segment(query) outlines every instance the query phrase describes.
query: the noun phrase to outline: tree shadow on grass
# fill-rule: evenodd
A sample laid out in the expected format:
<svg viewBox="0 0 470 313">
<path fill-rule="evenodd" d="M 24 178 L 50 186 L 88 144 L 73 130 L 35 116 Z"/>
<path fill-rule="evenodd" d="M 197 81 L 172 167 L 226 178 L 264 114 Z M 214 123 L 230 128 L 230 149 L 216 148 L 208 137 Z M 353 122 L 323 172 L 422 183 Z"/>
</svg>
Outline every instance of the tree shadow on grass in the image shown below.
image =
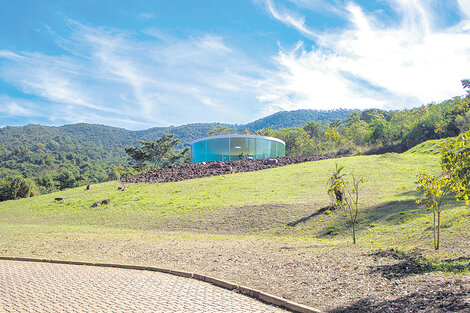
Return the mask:
<svg viewBox="0 0 470 313">
<path fill-rule="evenodd" d="M 320 209 L 308 216 L 304 217 L 301 218 L 295 221 L 287 223 L 286 225 L 290 227 L 294 227 L 301 223 L 305 222 L 313 218 L 314 217 L 324 213 L 328 210 L 334 210 L 334 207 L 330 206 L 325 207 L 321 208 Z"/>
<path fill-rule="evenodd" d="M 415 292 L 402 297 L 380 302 L 375 301 L 369 298 L 360 300 L 352 304 L 345 307 L 339 307 L 329 311 L 332 313 L 346 313 L 353 312 L 357 313 L 396 312 L 470 312 L 470 287 L 464 283 L 460 282 L 453 283 L 447 282 L 437 285 L 431 285 L 418 292 Z"/>
<path fill-rule="evenodd" d="M 392 258 L 401 262 L 390 265 L 380 265 L 371 267 L 371 273 L 379 273 L 387 279 L 399 279 L 407 276 L 424 273 L 442 271 L 440 272 L 461 273 L 466 271 L 470 271 L 470 257 L 461 257 L 453 259 L 449 259 L 441 260 L 437 262 L 433 262 L 427 259 L 416 250 L 408 253 L 393 249 L 383 251 L 382 250 L 369 255 L 375 258 L 382 257 Z"/>
</svg>

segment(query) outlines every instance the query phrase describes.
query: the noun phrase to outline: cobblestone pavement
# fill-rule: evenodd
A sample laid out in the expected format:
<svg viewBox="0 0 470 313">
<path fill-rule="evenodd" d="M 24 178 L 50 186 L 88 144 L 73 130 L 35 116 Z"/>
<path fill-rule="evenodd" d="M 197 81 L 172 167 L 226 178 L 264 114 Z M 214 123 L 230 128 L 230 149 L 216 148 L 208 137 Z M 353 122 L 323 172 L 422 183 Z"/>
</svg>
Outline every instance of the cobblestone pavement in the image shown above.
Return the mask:
<svg viewBox="0 0 470 313">
<path fill-rule="evenodd" d="M 106 268 L 87 266 L 11 261 L 0 260 L 0 312 L 158 312 L 287 312 L 276 307 L 268 305 L 243 295 L 195 280 L 156 272 L 114 268 Z"/>
</svg>

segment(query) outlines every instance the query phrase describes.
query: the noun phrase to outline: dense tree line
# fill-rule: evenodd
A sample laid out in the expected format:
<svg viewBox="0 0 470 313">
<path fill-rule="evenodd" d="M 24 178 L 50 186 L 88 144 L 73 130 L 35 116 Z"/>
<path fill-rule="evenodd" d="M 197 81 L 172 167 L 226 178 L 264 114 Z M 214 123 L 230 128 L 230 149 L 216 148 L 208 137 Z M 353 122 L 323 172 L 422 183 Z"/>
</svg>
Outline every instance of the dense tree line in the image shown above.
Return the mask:
<svg viewBox="0 0 470 313">
<path fill-rule="evenodd" d="M 315 121 L 310 121 L 302 127 L 295 127 L 283 128 L 275 130 L 270 128 L 258 130 L 255 134 L 280 138 L 286 142 L 286 154 L 290 156 L 319 154 L 324 153 L 347 154 L 397 152 L 402 152 L 426 140 L 452 137 L 470 129 L 470 96 L 465 97 L 457 97 L 437 104 L 433 103 L 413 109 L 388 111 L 377 109 L 371 109 L 350 113 L 346 119 L 342 120 L 338 119 L 332 122 L 322 123 Z"/>
</svg>

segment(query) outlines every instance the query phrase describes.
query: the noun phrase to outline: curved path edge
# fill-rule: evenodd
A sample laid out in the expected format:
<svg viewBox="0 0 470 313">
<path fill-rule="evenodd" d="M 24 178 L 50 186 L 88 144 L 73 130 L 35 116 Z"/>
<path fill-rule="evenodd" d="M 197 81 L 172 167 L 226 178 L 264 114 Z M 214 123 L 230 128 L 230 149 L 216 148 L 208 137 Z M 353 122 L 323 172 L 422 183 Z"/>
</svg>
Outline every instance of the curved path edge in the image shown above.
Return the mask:
<svg viewBox="0 0 470 313">
<path fill-rule="evenodd" d="M 36 262 L 51 263 L 75 265 L 118 268 L 127 269 L 142 270 L 158 272 L 199 280 L 228 290 L 235 291 L 261 301 L 296 312 L 303 313 L 323 313 L 323 311 L 293 302 L 267 293 L 246 287 L 208 276 L 189 272 L 173 270 L 164 268 L 145 266 L 108 263 L 99 263 L 79 261 L 56 260 L 35 258 L 19 257 L 0 256 L 0 260 Z"/>
</svg>

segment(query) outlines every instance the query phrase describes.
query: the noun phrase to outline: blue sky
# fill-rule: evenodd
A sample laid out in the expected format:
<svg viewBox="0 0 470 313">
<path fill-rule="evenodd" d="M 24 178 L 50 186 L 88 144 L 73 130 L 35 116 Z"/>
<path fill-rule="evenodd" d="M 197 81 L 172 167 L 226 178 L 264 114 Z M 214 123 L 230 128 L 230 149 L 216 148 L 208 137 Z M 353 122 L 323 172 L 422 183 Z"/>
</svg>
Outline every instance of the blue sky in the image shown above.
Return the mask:
<svg viewBox="0 0 470 313">
<path fill-rule="evenodd" d="M 381 0 L 377 1 L 353 0 L 171 0 L 134 1 L 88 0 L 0 0 L 0 126 L 29 124 L 60 125 L 82 122 L 95 123 L 134 129 L 202 122 L 245 123 L 281 110 L 309 109 L 366 108 L 374 107 L 386 109 L 410 108 L 464 94 L 459 80 L 470 77 L 470 0 Z"/>
</svg>

